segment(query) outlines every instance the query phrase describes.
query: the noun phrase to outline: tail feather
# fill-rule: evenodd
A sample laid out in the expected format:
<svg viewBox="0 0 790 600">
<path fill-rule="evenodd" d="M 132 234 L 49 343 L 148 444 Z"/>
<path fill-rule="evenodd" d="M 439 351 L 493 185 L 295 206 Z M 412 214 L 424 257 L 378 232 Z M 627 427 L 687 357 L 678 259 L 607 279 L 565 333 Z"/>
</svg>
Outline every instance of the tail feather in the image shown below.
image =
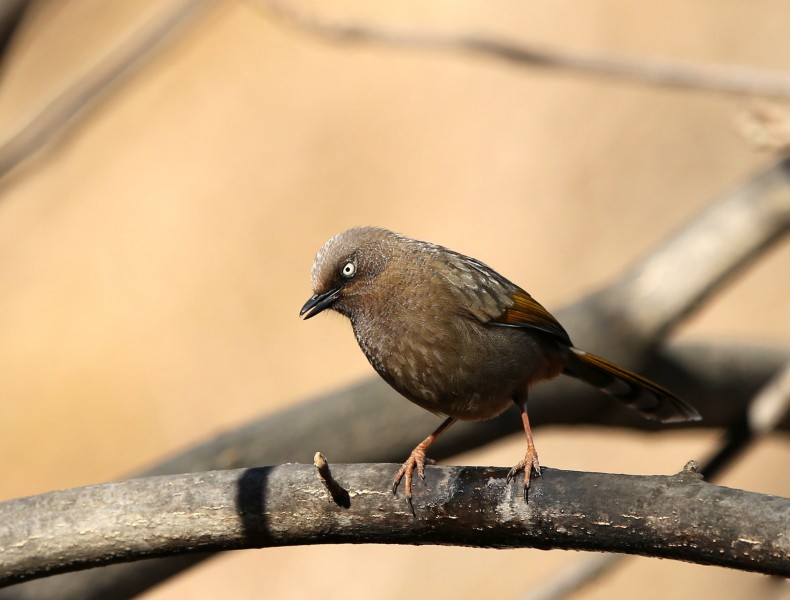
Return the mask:
<svg viewBox="0 0 790 600">
<path fill-rule="evenodd" d="M 565 373 L 595 386 L 619 400 L 649 419 L 667 423 L 691 421 L 697 421 L 702 418 L 694 408 L 659 385 L 639 375 L 611 363 L 600 357 L 571 347 L 566 360 Z"/>
</svg>

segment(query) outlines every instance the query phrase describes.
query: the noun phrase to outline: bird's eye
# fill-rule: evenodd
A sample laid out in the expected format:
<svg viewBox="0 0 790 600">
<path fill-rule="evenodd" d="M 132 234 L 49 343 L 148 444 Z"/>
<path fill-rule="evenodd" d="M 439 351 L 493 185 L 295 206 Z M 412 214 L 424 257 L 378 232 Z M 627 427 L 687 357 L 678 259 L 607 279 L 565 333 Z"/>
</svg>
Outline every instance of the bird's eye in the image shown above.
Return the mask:
<svg viewBox="0 0 790 600">
<path fill-rule="evenodd" d="M 341 271 L 342 277 L 349 278 L 353 277 L 356 271 L 356 265 L 352 262 L 348 262 L 342 267 Z"/>
</svg>

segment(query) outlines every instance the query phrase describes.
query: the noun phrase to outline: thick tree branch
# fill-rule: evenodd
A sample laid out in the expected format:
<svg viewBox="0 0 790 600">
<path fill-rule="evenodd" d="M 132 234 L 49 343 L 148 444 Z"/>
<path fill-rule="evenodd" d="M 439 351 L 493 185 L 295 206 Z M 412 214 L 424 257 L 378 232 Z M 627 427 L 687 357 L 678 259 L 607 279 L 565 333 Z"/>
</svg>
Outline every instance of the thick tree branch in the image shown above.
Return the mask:
<svg viewBox="0 0 790 600">
<path fill-rule="evenodd" d="M 335 465 L 336 478 L 349 490 L 350 508 L 333 503 L 313 466 L 295 465 L 148 478 L 62 491 L 0 504 L 0 552 L 3 562 L 0 584 L 8 584 L 58 571 L 171 554 L 291 545 L 345 543 L 435 544 L 504 548 L 523 547 L 610 551 L 668 558 L 785 576 L 790 575 L 790 500 L 712 485 L 688 470 L 673 476 L 638 476 L 546 470 L 526 505 L 517 486 L 505 484 L 506 468 L 430 467 L 426 475 L 430 489 L 420 490 L 415 519 L 403 499 L 388 492 L 396 464 Z"/>
<path fill-rule="evenodd" d="M 620 327 L 623 338 L 617 346 L 633 345 L 634 339 L 649 340 L 656 344 L 666 337 L 678 324 L 695 312 L 756 259 L 790 231 L 790 157 L 776 163 L 725 194 L 698 214 L 608 287 L 591 299 L 603 316 Z"/>
<path fill-rule="evenodd" d="M 511 65 L 537 69 L 552 69 L 576 74 L 626 80 L 639 84 L 732 94 L 782 98 L 790 98 L 790 76 L 785 72 L 742 66 L 723 66 L 705 65 L 684 61 L 675 61 L 540 48 L 471 33 L 450 34 L 437 32 L 399 30 L 389 27 L 350 22 L 332 22 L 304 13 L 293 7 L 293 2 L 278 0 L 256 0 L 255 4 L 259 4 L 294 27 L 334 42 L 376 44 L 419 51 L 428 50 L 471 54 L 505 62 Z"/>
</svg>

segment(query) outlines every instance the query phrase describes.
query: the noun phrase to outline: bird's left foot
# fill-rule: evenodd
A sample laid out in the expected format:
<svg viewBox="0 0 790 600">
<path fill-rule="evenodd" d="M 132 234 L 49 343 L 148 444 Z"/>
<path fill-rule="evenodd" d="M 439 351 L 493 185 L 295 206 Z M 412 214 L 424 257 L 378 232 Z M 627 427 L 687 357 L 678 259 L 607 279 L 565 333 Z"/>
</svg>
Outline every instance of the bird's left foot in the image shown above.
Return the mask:
<svg viewBox="0 0 790 600">
<path fill-rule="evenodd" d="M 531 485 L 531 479 L 533 471 L 536 477 L 541 476 L 541 471 L 536 450 L 533 446 L 528 446 L 527 452 L 524 459 L 514 466 L 509 472 L 506 478 L 508 484 L 519 472 L 524 471 L 524 479 L 523 488 L 524 500 L 528 501 L 529 490 Z"/>
</svg>

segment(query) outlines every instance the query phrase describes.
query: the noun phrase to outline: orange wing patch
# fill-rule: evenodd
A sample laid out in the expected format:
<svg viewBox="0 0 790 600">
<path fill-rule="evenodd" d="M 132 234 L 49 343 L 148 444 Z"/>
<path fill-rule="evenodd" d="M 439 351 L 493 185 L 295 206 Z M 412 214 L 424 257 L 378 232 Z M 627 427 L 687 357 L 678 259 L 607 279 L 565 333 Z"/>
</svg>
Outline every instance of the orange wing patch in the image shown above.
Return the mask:
<svg viewBox="0 0 790 600">
<path fill-rule="evenodd" d="M 525 291 L 518 289 L 510 296 L 514 303 L 512 307 L 508 308 L 498 317 L 490 321 L 491 324 L 514 327 L 532 328 L 550 334 L 571 347 L 571 341 L 567 333 L 557 320 L 540 304 Z"/>
</svg>

